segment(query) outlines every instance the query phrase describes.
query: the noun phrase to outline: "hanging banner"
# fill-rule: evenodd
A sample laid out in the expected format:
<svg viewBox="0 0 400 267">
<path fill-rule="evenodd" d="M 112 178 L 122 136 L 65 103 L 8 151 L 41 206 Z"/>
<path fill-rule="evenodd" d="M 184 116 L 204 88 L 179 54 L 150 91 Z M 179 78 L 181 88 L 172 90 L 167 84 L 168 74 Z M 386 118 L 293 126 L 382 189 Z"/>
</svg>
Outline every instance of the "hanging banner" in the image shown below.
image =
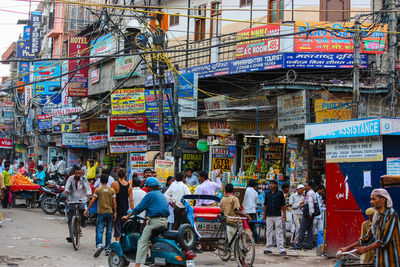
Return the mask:
<svg viewBox="0 0 400 267">
<path fill-rule="evenodd" d="M 118 89 L 114 91 L 111 95 L 111 100 L 112 114 L 115 115 L 138 114 L 146 113 L 145 106 L 145 99 L 144 88 L 139 88 L 137 89 Z"/>
<path fill-rule="evenodd" d="M 354 23 L 350 22 L 342 23 L 332 23 L 326 22 L 322 27 L 320 22 L 300 22 L 296 21 L 297 34 L 295 36 L 295 41 L 294 52 L 324 52 L 333 53 L 337 52 L 344 53 L 353 53 L 354 47 L 353 38 L 354 34 L 352 30 L 354 27 Z M 362 38 L 361 46 L 360 49 L 361 53 L 382 54 L 387 48 L 387 39 L 386 35 L 387 29 L 387 24 L 362 24 L 360 33 Z M 313 29 L 317 29 L 314 31 L 308 32 Z"/>
<path fill-rule="evenodd" d="M 51 129 L 52 127 L 52 116 L 50 115 L 40 115 L 38 116 L 37 117 L 38 125 L 38 129 L 41 130 Z"/>
<path fill-rule="evenodd" d="M 107 141 L 107 135 L 95 135 L 93 136 L 88 136 L 88 149 L 98 149 L 102 148 L 107 147 L 108 142 Z"/>
<path fill-rule="evenodd" d="M 147 151 L 147 141 L 129 141 L 127 142 L 113 142 L 109 143 L 110 145 L 110 152 L 113 153 L 123 153 L 136 152 L 140 152 Z"/>
<path fill-rule="evenodd" d="M 326 122 L 346 120 L 351 119 L 351 99 L 347 101 L 328 100 L 320 99 L 316 99 L 314 102 L 314 107 L 316 119 L 316 123 L 322 122 Z"/>
<path fill-rule="evenodd" d="M 3 149 L 12 149 L 13 145 L 12 143 L 12 139 L 4 138 L 0 138 L 0 148 Z"/>
<path fill-rule="evenodd" d="M 69 148 L 88 148 L 88 145 L 87 134 L 75 133 L 62 133 L 62 147 Z"/>
<path fill-rule="evenodd" d="M 185 138 L 189 138 L 198 139 L 199 137 L 199 125 L 197 121 L 190 121 L 192 122 L 187 122 L 183 123 L 181 127 L 182 131 L 182 137 Z"/>
<path fill-rule="evenodd" d="M 108 117 L 108 141 L 124 141 L 143 140 L 147 140 L 147 121 L 146 117 L 140 116 L 135 117 Z"/>
<path fill-rule="evenodd" d="M 340 139 L 326 139 L 326 163 L 341 162 L 358 162 L 383 161 L 383 149 L 382 136 L 373 136 L 369 137 L 346 138 Z"/>
<path fill-rule="evenodd" d="M 280 37 L 269 37 L 272 36 L 278 36 L 280 33 L 280 25 L 266 25 L 241 31 L 237 33 L 237 39 L 238 43 L 236 45 L 236 59 L 258 56 L 275 53 L 278 53 L 280 48 Z M 253 40 L 241 41 L 242 40 L 254 38 L 259 38 L 262 37 L 266 37 L 262 39 Z"/>
<path fill-rule="evenodd" d="M 119 57 L 115 59 L 115 79 L 121 79 L 129 77 L 129 76 L 132 71 L 137 65 L 140 60 L 141 60 L 140 56 L 136 55 L 132 56 Z M 135 72 L 131 75 L 132 77 L 137 76 L 137 72 Z"/>
<path fill-rule="evenodd" d="M 160 183 L 166 183 L 167 178 L 170 176 L 174 176 L 174 161 L 165 160 L 161 160 L 157 159 L 155 162 L 155 172 L 157 173 L 157 177 Z"/>
</svg>

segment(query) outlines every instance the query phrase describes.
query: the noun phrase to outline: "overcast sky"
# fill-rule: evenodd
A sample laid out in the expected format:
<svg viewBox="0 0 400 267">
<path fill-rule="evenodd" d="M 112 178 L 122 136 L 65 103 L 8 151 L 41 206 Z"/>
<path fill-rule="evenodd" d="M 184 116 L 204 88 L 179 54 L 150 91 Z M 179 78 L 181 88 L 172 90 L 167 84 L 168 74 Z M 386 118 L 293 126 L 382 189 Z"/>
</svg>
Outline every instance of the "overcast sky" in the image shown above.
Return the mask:
<svg viewBox="0 0 400 267">
<path fill-rule="evenodd" d="M 19 36 L 23 30 L 23 25 L 17 25 L 17 21 L 20 19 L 29 19 L 29 7 L 30 5 L 29 0 L 1 0 L 0 3 L 0 54 L 3 54 L 12 42 L 17 41 Z M 0 64 L 0 77 L 9 75 L 9 65 L 4 64 Z M 37 5 L 37 1 L 32 2 L 32 9 L 34 10 Z"/>
</svg>

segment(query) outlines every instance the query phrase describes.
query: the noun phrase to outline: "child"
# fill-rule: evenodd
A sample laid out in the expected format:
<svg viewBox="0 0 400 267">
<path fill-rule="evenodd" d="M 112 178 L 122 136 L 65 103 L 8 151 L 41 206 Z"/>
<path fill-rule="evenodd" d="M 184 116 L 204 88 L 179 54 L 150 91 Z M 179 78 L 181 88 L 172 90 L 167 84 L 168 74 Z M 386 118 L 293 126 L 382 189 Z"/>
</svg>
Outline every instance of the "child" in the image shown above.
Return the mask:
<svg viewBox="0 0 400 267">
<path fill-rule="evenodd" d="M 9 174 L 10 167 L 10 163 L 8 162 L 7 161 L 4 165 L 4 169 L 5 169 L 2 174 L 3 174 L 4 180 L 5 190 L 3 191 L 4 195 L 3 202 L 3 208 L 7 208 L 9 204 L 10 200 L 10 172 Z"/>
<path fill-rule="evenodd" d="M 88 207 L 84 212 L 84 216 L 86 216 L 90 208 L 92 207 L 96 200 L 98 200 L 98 209 L 96 229 L 96 245 L 97 249 L 93 257 L 98 257 L 105 248 L 107 257 L 109 253 L 109 246 L 111 242 L 112 234 L 112 223 L 116 218 L 116 206 L 117 208 L 115 191 L 113 188 L 107 187 L 108 179 L 108 175 L 102 174 L 100 180 L 102 186 L 94 191 L 93 197 Z M 103 243 L 103 236 L 104 228 L 106 228 L 106 243 L 104 247 Z"/>
</svg>

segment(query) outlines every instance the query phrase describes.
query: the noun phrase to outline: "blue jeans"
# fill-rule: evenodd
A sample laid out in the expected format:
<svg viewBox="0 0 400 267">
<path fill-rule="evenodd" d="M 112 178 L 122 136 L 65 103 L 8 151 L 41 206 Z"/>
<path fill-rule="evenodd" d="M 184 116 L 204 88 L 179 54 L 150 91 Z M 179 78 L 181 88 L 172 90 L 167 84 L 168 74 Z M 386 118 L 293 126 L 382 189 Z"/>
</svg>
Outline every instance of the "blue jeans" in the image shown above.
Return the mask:
<svg viewBox="0 0 400 267">
<path fill-rule="evenodd" d="M 112 235 L 112 231 L 113 213 L 100 213 L 97 215 L 96 234 L 96 247 L 103 246 L 104 246 L 103 241 L 103 236 L 104 228 L 106 228 L 106 242 L 105 246 L 107 249 L 111 242 Z"/>
</svg>

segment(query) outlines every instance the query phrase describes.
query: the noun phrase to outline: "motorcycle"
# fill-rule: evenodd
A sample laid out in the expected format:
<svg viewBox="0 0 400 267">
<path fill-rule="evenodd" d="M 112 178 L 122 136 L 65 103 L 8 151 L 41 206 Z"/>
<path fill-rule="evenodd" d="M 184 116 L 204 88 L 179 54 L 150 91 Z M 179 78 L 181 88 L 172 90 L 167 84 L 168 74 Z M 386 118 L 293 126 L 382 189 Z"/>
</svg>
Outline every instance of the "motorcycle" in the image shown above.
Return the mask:
<svg viewBox="0 0 400 267">
<path fill-rule="evenodd" d="M 39 200 L 41 205 L 42 210 L 47 214 L 51 215 L 57 212 L 58 208 L 58 203 L 62 197 L 64 190 L 63 186 L 60 185 L 63 183 L 52 180 L 47 182 L 46 181 L 46 186 L 42 186 L 41 189 L 44 193 L 41 195 Z M 60 207 L 61 209 L 61 205 L 60 203 Z M 64 202 L 65 203 L 65 199 Z M 65 204 L 64 205 L 65 208 Z"/>
<path fill-rule="evenodd" d="M 194 230 L 190 224 L 185 224 L 180 226 L 178 230 L 174 231 L 168 230 L 165 228 L 160 228 L 153 230 L 151 238 L 150 256 L 146 260 L 147 265 L 181 266 L 194 267 L 194 260 L 195 255 L 192 250 L 195 245 L 195 235 Z M 128 266 L 130 262 L 134 262 L 136 257 L 137 243 L 141 236 L 142 225 L 140 221 L 147 220 L 138 216 L 134 216 L 129 221 L 125 222 L 121 231 L 121 236 L 120 241 L 111 243 L 110 248 L 111 249 L 108 261 L 110 267 L 119 267 Z"/>
</svg>

